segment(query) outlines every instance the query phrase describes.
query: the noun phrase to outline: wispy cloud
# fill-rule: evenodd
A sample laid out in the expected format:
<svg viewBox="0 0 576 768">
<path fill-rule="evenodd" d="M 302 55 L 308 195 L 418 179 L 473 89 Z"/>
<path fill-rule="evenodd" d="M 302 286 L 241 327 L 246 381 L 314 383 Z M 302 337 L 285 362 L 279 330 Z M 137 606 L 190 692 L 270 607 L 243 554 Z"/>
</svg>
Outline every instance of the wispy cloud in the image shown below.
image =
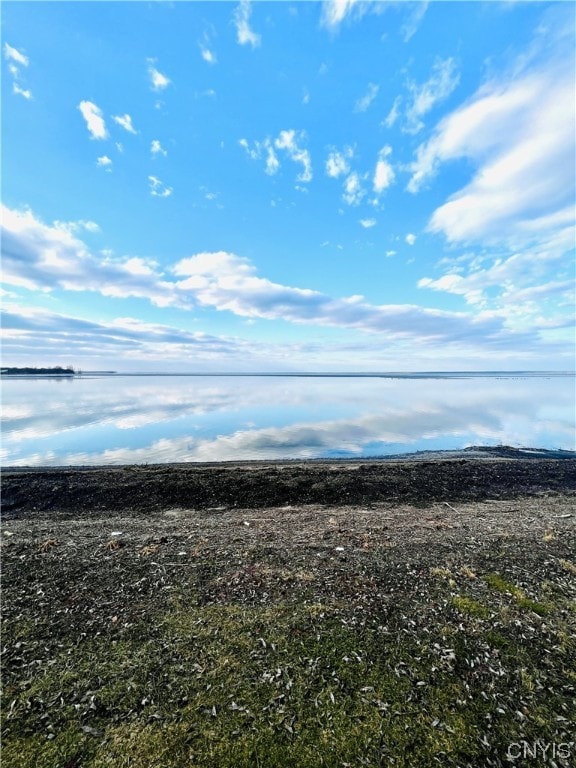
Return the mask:
<svg viewBox="0 0 576 768">
<path fill-rule="evenodd" d="M 459 83 L 460 77 L 456 70 L 456 64 L 453 58 L 438 60 L 434 64 L 432 73 L 428 80 L 419 85 L 410 82 L 409 87 L 411 95 L 411 100 L 406 110 L 406 123 L 405 130 L 409 133 L 415 134 L 425 126 L 421 118 L 432 110 L 435 105 L 444 100 L 452 93 Z"/>
<path fill-rule="evenodd" d="M 211 50 L 203 45 L 200 46 L 201 55 L 203 60 L 210 64 L 217 64 L 217 59 L 216 54 Z"/>
<path fill-rule="evenodd" d="M 250 26 L 249 21 L 252 12 L 251 3 L 247 0 L 242 0 L 234 11 L 233 18 L 237 34 L 237 40 L 240 45 L 244 45 L 249 44 L 254 48 L 260 45 L 261 40 L 261 36 L 253 31 Z"/>
<path fill-rule="evenodd" d="M 4 58 L 9 61 L 12 61 L 22 66 L 27 67 L 29 64 L 29 58 L 17 49 L 11 46 L 7 42 L 4 45 Z"/>
<path fill-rule="evenodd" d="M 512 328 L 538 327 L 547 333 L 573 325 L 576 296 L 574 285 L 575 196 L 574 97 L 574 56 L 573 33 L 563 29 L 542 47 L 537 39 L 528 55 L 524 52 L 505 75 L 486 82 L 469 101 L 441 120 L 430 140 L 418 148 L 408 189 L 415 193 L 441 170 L 443 163 L 465 157 L 469 164 L 471 180 L 434 211 L 427 229 L 444 236 L 450 243 L 478 244 L 481 248 L 456 258 L 445 258 L 438 266 L 441 276 L 421 278 L 419 287 L 459 296 L 477 310 L 500 313 Z"/>
<path fill-rule="evenodd" d="M 354 112 L 365 112 L 370 106 L 377 96 L 379 90 L 379 86 L 373 83 L 370 83 L 365 94 L 360 98 L 356 102 L 354 108 Z"/>
<path fill-rule="evenodd" d="M 373 188 L 376 193 L 379 194 L 392 184 L 395 178 L 395 173 L 387 158 L 389 158 L 392 152 L 392 148 L 388 145 L 385 145 L 379 152 L 373 179 Z"/>
<path fill-rule="evenodd" d="M 162 146 L 160 140 L 154 139 L 151 143 L 150 151 L 153 156 L 160 155 L 167 157 L 167 152 Z"/>
<path fill-rule="evenodd" d="M 96 322 L 73 316 L 40 309 L 32 309 L 13 304 L 5 305 L 2 313 L 3 341 L 4 349 L 13 355 L 24 346 L 29 354 L 40 356 L 59 354 L 64 347 L 69 355 L 86 358 L 111 360 L 120 356 L 125 360 L 135 359 L 174 360 L 184 364 L 188 361 L 240 358 L 258 353 L 259 345 L 236 337 L 217 336 L 201 332 L 196 332 L 128 317 L 120 317 L 109 322 Z M 149 404 L 146 423 L 154 420 L 154 414 L 161 414 L 159 421 L 182 411 L 183 405 L 181 399 L 169 405 L 158 401 Z M 127 402 L 125 407 L 116 410 L 107 421 L 116 423 L 118 427 L 133 425 L 138 417 L 137 410 Z M 36 429 L 41 418 L 37 415 L 33 420 Z M 201 408 L 199 403 L 190 412 Z M 83 416 L 79 413 L 79 419 L 83 424 Z M 50 428 L 46 434 L 54 434 Z"/>
<path fill-rule="evenodd" d="M 77 220 L 75 221 L 55 221 L 53 225 L 57 228 L 62 229 L 72 234 L 84 232 L 95 233 L 101 232 L 98 224 L 90 220 Z"/>
<path fill-rule="evenodd" d="M 265 164 L 266 165 L 265 169 L 267 174 L 271 175 L 275 174 L 279 168 L 280 164 L 273 147 L 271 141 L 267 140 L 265 142 L 266 155 Z"/>
<path fill-rule="evenodd" d="M 404 42 L 408 42 L 414 35 L 418 29 L 428 8 L 429 2 L 427 1 L 416 3 L 408 3 L 404 4 L 409 8 L 409 14 L 407 19 L 403 25 L 401 30 Z"/>
<path fill-rule="evenodd" d="M 472 315 L 425 308 L 413 305 L 372 305 L 359 296 L 336 299 L 314 290 L 288 287 L 257 276 L 255 269 L 248 260 L 226 252 L 201 254 L 179 261 L 172 270 L 179 279 L 179 290 L 189 291 L 199 304 L 230 311 L 237 315 L 250 318 L 280 319 L 294 323 L 349 328 L 371 332 L 385 332 L 396 338 L 412 338 L 458 344 L 463 343 L 490 347 L 512 345 L 520 343 L 538 344 L 537 334 L 512 333 L 507 329 L 502 318 L 492 313 Z"/>
<path fill-rule="evenodd" d="M 402 100 L 401 96 L 397 96 L 388 114 L 384 120 L 383 123 L 385 127 L 390 128 L 395 124 L 398 119 L 400 115 L 400 107 Z"/>
<path fill-rule="evenodd" d="M 329 154 L 325 165 L 327 175 L 332 178 L 337 178 L 342 175 L 348 174 L 350 170 L 350 161 L 355 153 L 352 147 L 347 146 L 342 151 L 332 150 Z"/>
<path fill-rule="evenodd" d="M 360 204 L 366 193 L 362 186 L 360 175 L 356 172 L 352 172 L 345 178 L 344 185 L 343 199 L 348 205 L 355 206 Z"/>
<path fill-rule="evenodd" d="M 150 187 L 150 193 L 152 196 L 165 198 L 171 196 L 173 192 L 173 189 L 164 184 L 159 178 L 153 175 L 149 175 L 148 179 Z"/>
<path fill-rule="evenodd" d="M 310 182 L 313 178 L 311 162 L 309 151 L 302 146 L 306 139 L 306 135 L 304 131 L 296 131 L 292 129 L 290 130 L 282 130 L 274 142 L 276 148 L 285 150 L 291 160 L 302 165 L 302 171 L 297 177 L 297 181 Z"/>
<path fill-rule="evenodd" d="M 534 348 L 539 345 L 538 323 L 515 333 L 507 326 L 506 315 L 492 311 L 470 313 L 436 310 L 414 305 L 373 305 L 360 296 L 336 298 L 312 289 L 287 286 L 259 276 L 249 260 L 224 251 L 198 254 L 181 260 L 161 273 L 154 262 L 137 257 L 118 259 L 92 255 L 86 244 L 70 231 L 38 221 L 30 211 L 20 212 L 2 208 L 2 239 L 4 248 L 3 277 L 6 284 L 34 290 L 96 291 L 105 296 L 120 298 L 135 297 L 145 298 L 158 306 L 176 306 L 191 309 L 195 304 L 229 312 L 244 318 L 279 320 L 300 324 L 353 329 L 374 333 L 384 333 L 389 340 L 411 339 L 423 343 L 446 343 L 474 348 L 501 349 L 521 344 Z"/>
<path fill-rule="evenodd" d="M 359 222 L 362 227 L 367 229 L 370 228 L 374 227 L 377 223 L 375 219 L 371 218 L 367 219 L 361 219 Z"/>
<path fill-rule="evenodd" d="M 345 18 L 351 14 L 354 8 L 358 9 L 361 5 L 358 0 L 324 0 L 322 10 L 322 23 L 329 28 L 336 28 Z"/>
<path fill-rule="evenodd" d="M 19 66 L 28 67 L 29 61 L 27 56 L 17 49 L 6 43 L 4 45 L 4 57 L 8 62 L 8 68 L 13 80 L 13 93 L 21 96 L 27 100 L 32 99 L 32 92 L 28 89 L 21 86 L 18 82 L 20 78 L 20 73 Z"/>
<path fill-rule="evenodd" d="M 254 141 L 251 145 L 246 138 L 240 139 L 238 143 L 246 152 L 249 158 L 253 160 L 264 158 L 266 174 L 273 175 L 280 169 L 280 163 L 276 150 L 285 152 L 290 160 L 302 165 L 302 171 L 297 177 L 297 181 L 306 183 L 312 181 L 312 165 L 309 151 L 303 145 L 307 139 L 304 131 L 292 130 L 282 130 L 274 140 L 268 137 L 261 141 Z"/>
<path fill-rule="evenodd" d="M 405 237 L 405 241 L 408 245 L 412 246 L 415 244 L 416 240 L 416 236 L 412 233 L 408 233 Z"/>
<path fill-rule="evenodd" d="M 155 59 L 148 59 L 148 72 L 152 89 L 157 92 L 164 90 L 170 85 L 171 81 L 167 76 L 159 71 L 155 66 Z"/>
<path fill-rule="evenodd" d="M 238 143 L 246 152 L 249 158 L 253 160 L 260 158 L 261 154 L 261 147 L 260 142 L 254 142 L 254 146 L 252 148 L 246 138 L 241 138 Z"/>
<path fill-rule="evenodd" d="M 431 139 L 418 147 L 407 189 L 415 193 L 437 173 L 443 163 L 465 157 L 473 167 L 471 181 L 435 210 L 429 224 L 431 231 L 443 234 L 451 242 L 482 242 L 518 244 L 541 238 L 547 240 L 574 224 L 574 51 L 572 47 L 551 59 L 537 60 L 521 73 L 512 72 L 509 76 L 488 82 L 465 104 L 443 119 L 438 125 Z"/>
<path fill-rule="evenodd" d="M 107 155 L 103 155 L 103 156 L 98 157 L 96 162 L 99 167 L 103 167 L 107 169 L 108 170 L 110 170 L 111 166 L 112 166 L 113 162 Z"/>
<path fill-rule="evenodd" d="M 218 60 L 212 42 L 213 38 L 216 34 L 216 28 L 211 24 L 207 24 L 202 36 L 202 37 L 198 42 L 201 58 L 207 63 L 211 65 L 216 64 Z"/>
<path fill-rule="evenodd" d="M 29 101 L 32 97 L 32 92 L 28 89 L 20 87 L 17 83 L 13 83 L 13 92 L 18 95 L 20 95 Z"/>
<path fill-rule="evenodd" d="M 2 206 L 3 280 L 6 284 L 20 287 L 33 291 L 51 292 L 58 289 L 79 292 L 97 292 L 105 296 L 117 298 L 138 297 L 147 299 L 156 306 L 190 306 L 186 297 L 178 291 L 174 284 L 164 280 L 157 271 L 154 263 L 137 258 L 118 260 L 93 254 L 84 242 L 71 229 L 60 226 L 43 224 L 30 210 L 18 211 Z"/>
<path fill-rule="evenodd" d="M 97 105 L 89 101 L 81 101 L 78 107 L 86 123 L 91 139 L 102 140 L 108 138 L 108 133 L 102 111 Z"/>
<path fill-rule="evenodd" d="M 504 312 L 509 316 L 543 324 L 543 317 L 549 317 L 549 312 L 544 312 L 545 304 L 550 298 L 556 299 L 555 313 L 563 318 L 561 324 L 570 325 L 574 323 L 574 307 L 576 300 L 576 289 L 573 278 L 575 268 L 573 250 L 574 235 L 568 228 L 557 236 L 556 242 L 546 242 L 514 253 L 506 258 L 502 258 L 499 251 L 495 255 L 488 254 L 482 259 L 474 259 L 453 266 L 439 278 L 422 278 L 418 283 L 418 287 L 462 296 L 468 304 L 495 309 Z"/>
<path fill-rule="evenodd" d="M 132 123 L 132 119 L 129 114 L 125 114 L 120 116 L 112 116 L 114 121 L 128 132 L 134 134 L 138 133 L 137 132 Z"/>
</svg>

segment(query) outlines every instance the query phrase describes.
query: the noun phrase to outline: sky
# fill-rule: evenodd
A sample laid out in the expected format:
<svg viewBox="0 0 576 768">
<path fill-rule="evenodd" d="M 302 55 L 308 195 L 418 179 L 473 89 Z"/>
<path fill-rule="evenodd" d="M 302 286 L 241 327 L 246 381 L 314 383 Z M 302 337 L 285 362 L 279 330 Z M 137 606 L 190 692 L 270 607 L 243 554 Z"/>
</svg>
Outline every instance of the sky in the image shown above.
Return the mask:
<svg viewBox="0 0 576 768">
<path fill-rule="evenodd" d="M 250 2 L 6 2 L 2 4 L 2 303 L 3 365 L 69 365 L 85 370 L 150 371 L 307 371 L 566 370 L 574 369 L 575 61 L 575 5 L 562 2 Z"/>
</svg>

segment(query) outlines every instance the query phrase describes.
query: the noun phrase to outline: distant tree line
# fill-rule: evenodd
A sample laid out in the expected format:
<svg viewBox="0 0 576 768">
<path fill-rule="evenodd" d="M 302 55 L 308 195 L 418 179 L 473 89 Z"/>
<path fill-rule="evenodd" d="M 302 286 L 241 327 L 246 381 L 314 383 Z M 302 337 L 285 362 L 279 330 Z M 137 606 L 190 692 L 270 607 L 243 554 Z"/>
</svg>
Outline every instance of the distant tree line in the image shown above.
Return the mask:
<svg viewBox="0 0 576 768">
<path fill-rule="evenodd" d="M 2 375 L 57 375 L 72 376 L 76 374 L 76 372 L 72 366 L 62 367 L 64 366 L 55 366 L 53 367 L 4 367 L 0 370 Z"/>
</svg>

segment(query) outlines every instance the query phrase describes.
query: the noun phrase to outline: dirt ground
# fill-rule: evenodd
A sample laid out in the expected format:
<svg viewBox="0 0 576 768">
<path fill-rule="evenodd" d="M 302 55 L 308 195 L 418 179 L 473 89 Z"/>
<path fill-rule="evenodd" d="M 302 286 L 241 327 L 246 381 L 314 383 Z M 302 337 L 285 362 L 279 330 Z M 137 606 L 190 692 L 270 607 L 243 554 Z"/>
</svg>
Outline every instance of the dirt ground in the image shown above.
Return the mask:
<svg viewBox="0 0 576 768">
<path fill-rule="evenodd" d="M 115 716 L 85 709 L 81 680 L 64 688 L 55 675 L 53 696 L 34 694 L 38 673 L 69 653 L 80 663 L 82 644 L 102 638 L 101 666 L 113 643 L 133 643 L 135 649 L 165 621 L 166 610 L 201 617 L 213 609 L 255 611 L 315 610 L 318 605 L 349 627 L 386 623 L 388 636 L 419 644 L 426 633 L 465 632 L 472 643 L 496 634 L 512 660 L 516 643 L 542 680 L 542 693 L 526 694 L 509 681 L 501 699 L 505 711 L 530 712 L 530 695 L 552 702 L 548 712 L 539 702 L 530 733 L 573 744 L 571 704 L 576 674 L 573 615 L 576 602 L 576 460 L 492 456 L 433 460 L 153 466 L 14 470 L 4 472 L 2 537 L 5 711 L 4 738 L 15 746 L 6 765 L 22 766 L 24 746 L 41 751 L 41 738 L 57 740 L 81 727 L 69 748 L 87 755 L 78 765 L 109 765 L 102 756 L 114 739 L 90 747 L 90 732 L 145 716 L 149 703 L 131 711 L 116 703 Z M 505 726 L 499 746 L 483 747 L 484 762 L 455 752 L 445 765 L 504 765 Z M 363 765 L 428 765 L 424 757 L 395 762 L 399 740 L 388 762 L 357 762 Z M 93 673 L 102 691 L 111 690 L 115 674 Z M 57 701 L 66 702 L 74 714 L 54 714 Z M 178 672 L 167 666 L 175 690 L 183 684 Z M 468 679 L 480 702 L 483 683 Z M 167 706 L 166 723 L 183 716 Z M 117 758 L 117 765 L 131 765 L 128 752 Z M 36 765 L 66 765 L 46 757 Z M 530 714 L 512 728 L 526 729 Z M 197 757 L 197 765 L 210 765 L 210 758 Z M 546 667 L 538 663 L 553 648 Z M 556 762 L 567 767 L 574 754 Z M 313 631 L 324 632 L 319 618 Z M 553 699 L 544 696 L 547 685 Z"/>
<path fill-rule="evenodd" d="M 286 571 L 299 570 L 305 588 L 319 597 L 377 553 L 385 558 L 388 588 L 402 588 L 400 569 L 411 563 L 421 573 L 446 562 L 486 570 L 491 559 L 495 568 L 504 550 L 524 585 L 541 578 L 537 564 L 548 550 L 558 557 L 573 558 L 576 535 L 576 460 L 459 459 L 441 461 L 353 462 L 321 462 L 277 464 L 137 466 L 85 469 L 7 470 L 3 477 L 3 510 L 4 617 L 8 619 L 19 603 L 46 605 L 77 581 L 82 583 L 70 604 L 59 609 L 67 618 L 82 613 L 95 594 L 115 615 L 130 614 L 143 607 L 134 594 L 151 601 L 165 596 L 153 586 L 158 578 L 167 589 L 173 580 L 193 579 L 203 603 L 236 596 L 239 600 L 273 600 L 295 589 L 293 599 L 300 599 L 295 579 L 286 579 Z M 25 587 L 47 576 L 54 595 L 35 595 Z M 139 581 L 136 593 L 117 586 Z"/>
</svg>

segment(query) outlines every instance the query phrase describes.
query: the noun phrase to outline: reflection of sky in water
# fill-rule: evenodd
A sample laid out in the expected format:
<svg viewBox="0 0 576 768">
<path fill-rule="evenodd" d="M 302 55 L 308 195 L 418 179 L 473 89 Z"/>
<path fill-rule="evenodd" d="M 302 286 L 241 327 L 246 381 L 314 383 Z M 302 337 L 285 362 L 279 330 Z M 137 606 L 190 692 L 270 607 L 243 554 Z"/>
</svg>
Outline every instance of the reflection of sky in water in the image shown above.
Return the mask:
<svg viewBox="0 0 576 768">
<path fill-rule="evenodd" d="M 393 379 L 373 378 L 215 377 L 109 377 L 68 380 L 2 380 L 3 418 L 3 464 L 78 464 L 372 456 L 436 449 L 454 449 L 483 443 L 574 450 L 574 377 L 455 378 L 415 378 Z"/>
</svg>

